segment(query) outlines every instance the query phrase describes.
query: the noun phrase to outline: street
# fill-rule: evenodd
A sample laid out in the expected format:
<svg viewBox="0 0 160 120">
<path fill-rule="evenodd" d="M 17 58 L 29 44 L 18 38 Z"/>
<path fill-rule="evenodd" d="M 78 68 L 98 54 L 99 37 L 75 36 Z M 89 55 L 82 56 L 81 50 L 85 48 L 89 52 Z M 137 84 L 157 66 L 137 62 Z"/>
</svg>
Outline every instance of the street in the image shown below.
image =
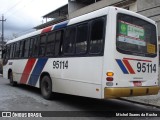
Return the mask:
<svg viewBox="0 0 160 120">
<path fill-rule="evenodd" d="M 129 102 L 124 101 L 115 99 L 111 100 L 101 100 L 88 98 L 75 96 L 59 94 L 57 99 L 48 101 L 42 98 L 41 94 L 39 89 L 28 86 L 23 85 L 19 85 L 15 87 L 13 87 L 9 85 L 9 81 L 0 77 L 0 105 L 0 111 L 115 111 L 119 112 L 128 111 L 160 111 L 160 109 L 159 109 L 155 107 L 147 106 Z M 86 119 L 93 119 L 90 117 Z M 92 117 L 92 113 L 88 113 L 91 115 Z M 133 117 L 136 119 L 138 118 Z M 103 119 L 102 116 L 101 119 Z M 156 119 L 155 116 L 154 119 Z M 112 119 L 117 119 L 115 118 L 114 118 Z"/>
</svg>

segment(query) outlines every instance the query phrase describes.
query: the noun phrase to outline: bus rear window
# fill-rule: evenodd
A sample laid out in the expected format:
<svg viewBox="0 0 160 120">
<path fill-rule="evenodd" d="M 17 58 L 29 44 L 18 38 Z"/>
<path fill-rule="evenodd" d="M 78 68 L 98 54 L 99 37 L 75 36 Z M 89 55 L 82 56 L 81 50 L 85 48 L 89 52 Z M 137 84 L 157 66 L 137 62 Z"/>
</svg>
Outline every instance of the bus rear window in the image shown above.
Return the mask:
<svg viewBox="0 0 160 120">
<path fill-rule="evenodd" d="M 117 44 L 117 50 L 122 53 L 126 54 L 130 54 L 135 55 L 149 57 L 155 57 L 157 54 L 157 42 L 156 33 L 156 29 L 155 25 L 152 24 L 146 21 L 129 15 L 121 14 L 119 13 L 117 17 L 117 35 L 116 40 L 117 38 L 116 46 Z"/>
</svg>

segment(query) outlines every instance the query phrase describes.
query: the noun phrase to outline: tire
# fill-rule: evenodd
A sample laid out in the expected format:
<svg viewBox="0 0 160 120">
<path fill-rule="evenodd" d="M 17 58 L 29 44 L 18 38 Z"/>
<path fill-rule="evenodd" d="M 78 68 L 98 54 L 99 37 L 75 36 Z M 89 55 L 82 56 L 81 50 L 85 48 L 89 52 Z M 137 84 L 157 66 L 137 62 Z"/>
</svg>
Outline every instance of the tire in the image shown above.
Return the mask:
<svg viewBox="0 0 160 120">
<path fill-rule="evenodd" d="M 52 95 L 52 82 L 49 76 L 44 76 L 41 81 L 40 87 L 41 89 L 41 93 L 43 97 L 44 98 L 48 100 L 51 100 L 53 96 Z"/>
<path fill-rule="evenodd" d="M 16 86 L 17 84 L 17 83 L 13 81 L 13 73 L 11 71 L 9 74 L 9 79 L 11 87 L 12 86 Z"/>
</svg>

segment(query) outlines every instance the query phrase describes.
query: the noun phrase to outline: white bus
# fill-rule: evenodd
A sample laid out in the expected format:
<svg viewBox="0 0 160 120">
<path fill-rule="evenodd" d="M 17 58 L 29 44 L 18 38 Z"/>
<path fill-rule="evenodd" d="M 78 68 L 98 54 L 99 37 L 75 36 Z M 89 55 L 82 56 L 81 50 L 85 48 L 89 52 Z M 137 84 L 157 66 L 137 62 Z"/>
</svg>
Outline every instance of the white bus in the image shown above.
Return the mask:
<svg viewBox="0 0 160 120">
<path fill-rule="evenodd" d="M 154 21 L 136 13 L 123 9 L 115 7 L 107 7 L 92 12 L 46 28 L 34 32 L 14 39 L 7 42 L 4 54 L 3 71 L 3 77 L 10 80 L 10 85 L 15 85 L 16 83 L 30 85 L 41 89 L 42 96 L 46 99 L 49 99 L 55 95 L 54 93 L 61 93 L 82 96 L 101 99 L 148 95 L 153 95 L 158 94 L 159 89 L 158 82 L 158 60 L 159 56 L 158 52 L 157 29 L 156 24 Z"/>
</svg>

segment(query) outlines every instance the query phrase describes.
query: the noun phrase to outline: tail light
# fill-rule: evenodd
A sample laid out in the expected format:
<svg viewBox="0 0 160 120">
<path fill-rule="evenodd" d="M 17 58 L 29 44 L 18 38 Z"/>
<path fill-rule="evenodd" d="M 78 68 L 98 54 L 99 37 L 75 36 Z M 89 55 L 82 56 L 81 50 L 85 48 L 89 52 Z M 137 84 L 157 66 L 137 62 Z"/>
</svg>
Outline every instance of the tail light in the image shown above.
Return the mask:
<svg viewBox="0 0 160 120">
<path fill-rule="evenodd" d="M 106 75 L 107 75 L 106 80 L 109 81 L 113 81 L 113 79 L 114 73 L 112 72 L 107 72 Z"/>
<path fill-rule="evenodd" d="M 107 77 L 106 80 L 109 81 L 113 81 L 113 77 Z"/>
</svg>

